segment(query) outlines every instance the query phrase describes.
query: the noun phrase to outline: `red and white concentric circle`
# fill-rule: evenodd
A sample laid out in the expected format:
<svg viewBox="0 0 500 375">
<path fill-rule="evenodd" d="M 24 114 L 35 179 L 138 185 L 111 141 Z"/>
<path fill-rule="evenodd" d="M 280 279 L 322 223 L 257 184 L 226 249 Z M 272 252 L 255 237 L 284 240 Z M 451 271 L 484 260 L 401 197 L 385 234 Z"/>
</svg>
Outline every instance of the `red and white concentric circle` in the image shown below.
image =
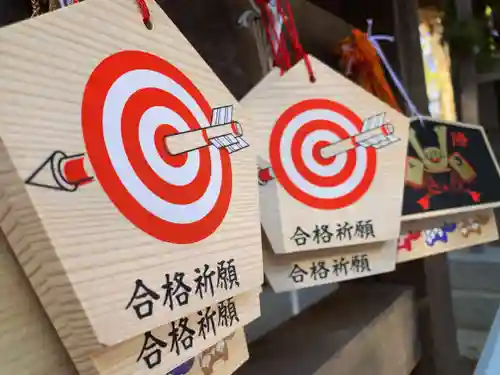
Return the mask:
<svg viewBox="0 0 500 375">
<path fill-rule="evenodd" d="M 200 241 L 212 234 L 222 222 L 228 210 L 232 188 L 232 170 L 228 152 L 211 146 L 174 156 L 167 152 L 164 140 L 166 136 L 210 126 L 211 107 L 201 93 L 181 71 L 166 61 L 154 55 L 139 51 L 122 51 L 105 59 L 95 68 L 86 85 L 82 106 L 82 129 L 87 152 L 96 177 L 106 193 L 121 213 L 139 229 L 162 241 L 179 244 L 186 244 Z"/>
<path fill-rule="evenodd" d="M 317 209 L 339 209 L 353 204 L 367 192 L 373 180 L 376 169 L 376 150 L 371 148 L 358 147 L 331 158 L 323 158 L 320 151 L 323 147 L 351 137 L 361 132 L 363 121 L 353 112 L 341 104 L 326 99 L 310 99 L 298 103 L 290 107 L 280 116 L 273 129 L 270 139 L 270 162 L 278 181 L 289 194 L 302 203 Z"/>
</svg>

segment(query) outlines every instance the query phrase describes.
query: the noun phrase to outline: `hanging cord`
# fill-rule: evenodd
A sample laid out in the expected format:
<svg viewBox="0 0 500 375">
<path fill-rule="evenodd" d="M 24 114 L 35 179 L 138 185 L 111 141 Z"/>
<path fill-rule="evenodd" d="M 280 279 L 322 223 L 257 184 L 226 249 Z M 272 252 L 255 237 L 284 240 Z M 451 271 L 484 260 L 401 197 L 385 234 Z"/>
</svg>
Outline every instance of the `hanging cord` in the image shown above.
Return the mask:
<svg viewBox="0 0 500 375">
<path fill-rule="evenodd" d="M 32 12 L 31 18 L 32 16 L 32 18 L 37 16 L 41 15 L 41 8 L 39 0 L 31 0 Z"/>
<path fill-rule="evenodd" d="M 151 30 L 153 26 L 151 21 L 151 17 L 150 13 L 146 0 L 136 0 L 138 6 L 142 16 L 144 25 L 150 30 Z"/>
<path fill-rule="evenodd" d="M 283 32 L 284 17 L 280 9 L 281 8 L 279 0 L 274 0 L 272 4 L 270 0 L 256 0 L 256 4 L 260 7 L 261 20 L 264 26 L 268 42 L 271 48 L 274 64 L 280 68 L 282 74 L 291 67 L 290 55 L 286 46 L 286 41 Z"/>
<path fill-rule="evenodd" d="M 287 45 L 285 30 L 290 41 L 295 57 L 295 62 L 299 61 L 303 58 L 311 82 L 315 82 L 315 78 L 310 61 L 301 44 L 298 35 L 290 4 L 288 0 L 255 0 L 255 4 L 259 7 L 263 24 L 266 31 L 267 38 L 270 45 L 275 65 L 279 67 L 282 74 L 293 66 L 292 57 Z"/>
<path fill-rule="evenodd" d="M 394 42 L 395 38 L 391 36 L 385 35 L 372 35 L 373 24 L 373 20 L 369 19 L 367 20 L 368 26 L 367 35 L 368 39 L 375 49 L 386 69 L 389 73 L 392 79 L 394 84 L 402 96 L 406 103 L 411 116 L 417 117 L 422 125 L 423 127 L 424 125 L 423 117 L 420 113 L 411 99 L 397 75 L 390 64 L 378 42 L 381 41 L 387 41 Z"/>
<path fill-rule="evenodd" d="M 254 10 L 248 10 L 243 13 L 238 20 L 239 26 L 246 28 L 250 30 L 255 41 L 259 59 L 260 64 L 262 71 L 262 75 L 264 76 L 272 69 L 273 63 L 273 58 L 271 52 L 271 46 L 267 42 L 266 38 L 265 31 L 260 20 L 260 15 L 258 10 L 252 9 Z"/>
<path fill-rule="evenodd" d="M 49 12 L 65 7 L 69 5 L 75 4 L 79 2 L 79 0 L 48 0 L 48 6 L 48 10 Z M 31 18 L 41 15 L 42 13 L 40 2 L 40 0 L 31 0 L 32 12 Z M 45 4 L 47 1 L 44 1 Z"/>
<path fill-rule="evenodd" d="M 352 76 L 355 81 L 367 91 L 385 102 L 395 109 L 401 112 L 401 110 L 385 77 L 384 71 L 379 57 L 376 50 L 368 39 L 367 35 L 356 28 L 352 31 L 352 35 L 344 39 L 341 43 L 341 64 L 347 76 Z"/>
<path fill-rule="evenodd" d="M 299 38 L 294 19 L 292 10 L 290 5 L 289 0 L 284 0 L 286 5 L 286 9 L 288 14 L 285 19 L 285 25 L 287 25 L 289 35 L 292 40 L 292 45 L 294 46 L 297 56 L 298 60 L 303 59 L 311 82 L 315 82 L 316 80 L 308 55 L 305 52 Z"/>
</svg>

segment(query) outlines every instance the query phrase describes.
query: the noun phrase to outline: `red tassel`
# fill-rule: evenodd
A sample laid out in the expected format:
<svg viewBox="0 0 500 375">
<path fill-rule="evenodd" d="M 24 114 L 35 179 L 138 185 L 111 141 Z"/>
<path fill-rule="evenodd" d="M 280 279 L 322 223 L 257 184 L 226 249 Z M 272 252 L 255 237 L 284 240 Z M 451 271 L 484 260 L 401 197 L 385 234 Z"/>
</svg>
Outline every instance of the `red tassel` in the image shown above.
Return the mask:
<svg viewBox="0 0 500 375">
<path fill-rule="evenodd" d="M 136 0 L 142 16 L 144 24 L 145 24 L 148 29 L 152 29 L 151 17 L 149 9 L 147 5 L 146 0 Z"/>
<path fill-rule="evenodd" d="M 284 0 L 286 5 L 286 10 L 288 14 L 286 16 L 281 6 L 280 8 L 283 13 L 282 13 L 285 20 L 285 25 L 287 25 L 287 30 L 289 34 L 296 53 L 299 60 L 304 59 L 307 71 L 311 82 L 315 82 L 315 78 L 311 63 L 300 42 L 294 19 L 289 0 Z"/>
<path fill-rule="evenodd" d="M 300 42 L 296 28 L 290 4 L 288 0 L 276 0 L 277 14 L 283 21 L 283 30 L 276 30 L 274 23 L 274 17 L 269 6 L 269 0 L 255 0 L 261 10 L 262 20 L 265 28 L 268 41 L 270 43 L 273 56 L 274 64 L 280 68 L 282 74 L 293 66 L 291 54 L 287 47 L 285 32 L 288 34 L 295 55 L 296 61 L 303 59 L 311 82 L 315 82 L 315 78 L 311 63 Z M 285 6 L 281 5 L 284 1 Z"/>
</svg>

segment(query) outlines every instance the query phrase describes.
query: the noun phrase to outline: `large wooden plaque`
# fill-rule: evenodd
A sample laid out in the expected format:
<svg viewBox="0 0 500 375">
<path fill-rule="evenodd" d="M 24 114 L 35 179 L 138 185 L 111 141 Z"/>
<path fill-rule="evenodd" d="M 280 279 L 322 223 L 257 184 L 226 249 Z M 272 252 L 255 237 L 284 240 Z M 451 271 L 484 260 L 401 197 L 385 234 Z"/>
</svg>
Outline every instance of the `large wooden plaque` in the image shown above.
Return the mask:
<svg viewBox="0 0 500 375">
<path fill-rule="evenodd" d="M 154 29 L 146 29 L 135 0 L 87 0 L 81 3 L 0 30 L 0 122 L 1 204 L 9 209 L 0 224 L 53 323 L 82 374 L 89 369 L 87 359 L 90 354 L 196 312 L 215 303 L 256 288 L 262 284 L 262 261 L 254 144 L 258 123 L 251 123 L 245 112 L 171 21 L 153 1 L 148 1 Z"/>
<path fill-rule="evenodd" d="M 397 238 L 399 232 L 408 130 L 408 119 L 341 75 L 312 57 L 312 66 L 317 80 L 314 84 L 309 81 L 303 62 L 299 63 L 283 76 L 274 70 L 256 86 L 241 102 L 258 125 L 258 142 L 261 221 L 275 253 L 287 253 L 391 240 Z"/>
<path fill-rule="evenodd" d="M 481 126 L 447 122 L 430 118 L 412 119 L 409 141 L 403 205 L 403 221 L 410 221 L 441 216 L 448 216 L 461 213 L 487 209 L 500 206 L 500 169 L 485 132 Z"/>
</svg>

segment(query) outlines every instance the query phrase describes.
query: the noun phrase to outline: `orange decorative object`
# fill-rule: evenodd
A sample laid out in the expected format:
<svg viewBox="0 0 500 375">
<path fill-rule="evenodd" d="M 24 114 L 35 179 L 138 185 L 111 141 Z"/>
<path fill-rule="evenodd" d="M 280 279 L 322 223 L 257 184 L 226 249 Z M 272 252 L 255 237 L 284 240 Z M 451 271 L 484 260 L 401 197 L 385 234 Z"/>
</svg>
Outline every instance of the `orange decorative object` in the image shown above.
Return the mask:
<svg viewBox="0 0 500 375">
<path fill-rule="evenodd" d="M 357 29 L 354 29 L 351 36 L 344 39 L 341 43 L 341 65 L 348 74 L 352 76 L 355 81 L 366 90 L 396 109 L 401 111 L 399 106 L 386 79 L 382 65 L 377 52 L 368 39 L 368 35 Z"/>
</svg>

